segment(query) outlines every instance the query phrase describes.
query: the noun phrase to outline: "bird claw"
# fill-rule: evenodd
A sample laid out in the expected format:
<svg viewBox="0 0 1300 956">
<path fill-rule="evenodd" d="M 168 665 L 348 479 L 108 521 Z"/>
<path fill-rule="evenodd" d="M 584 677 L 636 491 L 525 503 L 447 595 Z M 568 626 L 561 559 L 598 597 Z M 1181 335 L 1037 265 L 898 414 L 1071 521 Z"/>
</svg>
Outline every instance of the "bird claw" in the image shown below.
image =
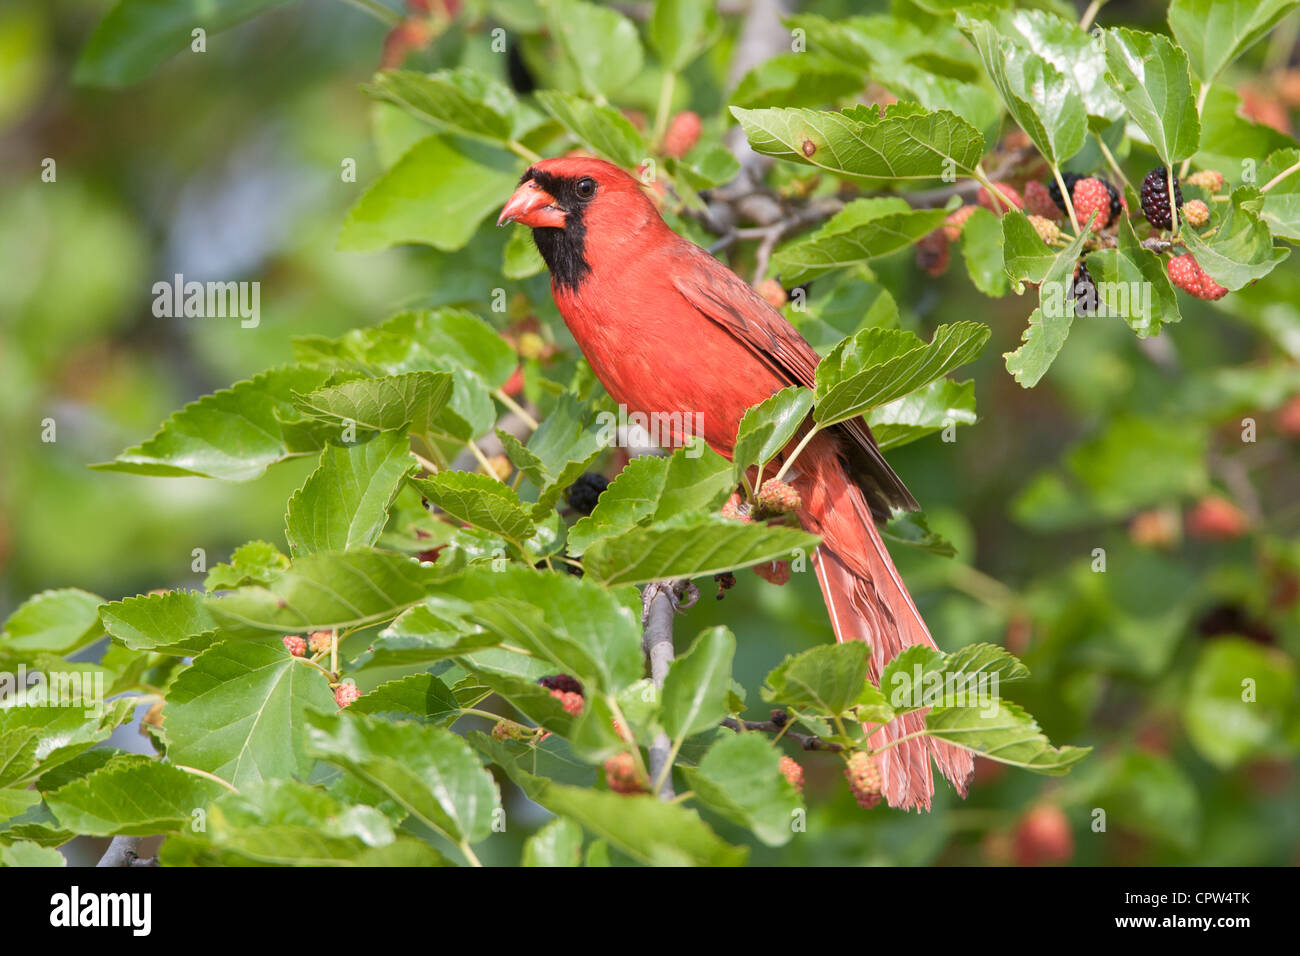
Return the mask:
<svg viewBox="0 0 1300 956">
<path fill-rule="evenodd" d="M 694 605 L 699 599 L 699 588 L 691 581 L 655 581 L 647 584 L 642 591 L 643 605 L 642 622 L 643 626 L 648 622 L 651 608 L 656 597 L 662 594 L 667 597 L 674 611 L 680 614 Z"/>
</svg>

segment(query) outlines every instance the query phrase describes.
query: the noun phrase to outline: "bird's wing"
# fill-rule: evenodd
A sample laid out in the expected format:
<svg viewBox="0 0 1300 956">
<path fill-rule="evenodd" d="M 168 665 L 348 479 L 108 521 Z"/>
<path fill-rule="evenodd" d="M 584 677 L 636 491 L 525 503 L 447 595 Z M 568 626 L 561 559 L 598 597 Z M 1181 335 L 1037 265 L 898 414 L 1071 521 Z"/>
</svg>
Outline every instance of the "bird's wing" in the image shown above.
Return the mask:
<svg viewBox="0 0 1300 956">
<path fill-rule="evenodd" d="M 785 317 L 737 275 L 701 248 L 684 240 L 674 248 L 673 282 L 676 289 L 694 309 L 725 330 L 789 384 L 813 388 L 819 355 Z M 896 510 L 919 510 L 919 505 L 883 457 L 864 419 L 856 418 L 832 427 L 846 440 L 842 442 L 851 472 L 865 493 L 874 515 L 883 520 Z"/>
</svg>

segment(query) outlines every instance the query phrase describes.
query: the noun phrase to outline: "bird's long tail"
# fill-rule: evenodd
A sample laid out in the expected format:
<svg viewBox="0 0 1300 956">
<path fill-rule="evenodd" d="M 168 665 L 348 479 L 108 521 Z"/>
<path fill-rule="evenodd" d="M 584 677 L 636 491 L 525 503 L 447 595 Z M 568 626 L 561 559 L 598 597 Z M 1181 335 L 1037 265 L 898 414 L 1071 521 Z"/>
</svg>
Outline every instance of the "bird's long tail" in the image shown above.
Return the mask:
<svg viewBox="0 0 1300 956">
<path fill-rule="evenodd" d="M 797 483 L 804 503 L 800 516 L 806 528 L 823 536 L 814 564 L 837 641 L 864 640 L 870 645 L 869 675 L 878 684 L 883 667 L 906 647 L 919 644 L 935 647 L 934 641 L 900 577 L 884 545 L 860 488 L 850 477 L 829 443 L 822 448 L 809 448 L 796 465 L 805 475 Z M 927 737 L 908 739 L 882 752 L 879 757 L 883 793 L 890 807 L 929 809 L 934 788 L 929 758 L 964 798 L 974 769 L 972 755 L 947 743 Z M 924 729 L 925 710 L 917 710 L 872 730 L 867 743 L 874 748 Z"/>
</svg>

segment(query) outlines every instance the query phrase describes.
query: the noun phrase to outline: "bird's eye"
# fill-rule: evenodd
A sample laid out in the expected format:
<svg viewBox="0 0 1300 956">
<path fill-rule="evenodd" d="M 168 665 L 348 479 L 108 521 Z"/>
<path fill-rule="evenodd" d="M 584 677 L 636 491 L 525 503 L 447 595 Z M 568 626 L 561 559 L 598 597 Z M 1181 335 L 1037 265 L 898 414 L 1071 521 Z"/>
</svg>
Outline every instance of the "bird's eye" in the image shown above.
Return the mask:
<svg viewBox="0 0 1300 956">
<path fill-rule="evenodd" d="M 575 183 L 575 192 L 579 199 L 586 200 L 591 199 L 595 194 L 597 186 L 596 182 L 591 177 L 584 177 Z"/>
</svg>

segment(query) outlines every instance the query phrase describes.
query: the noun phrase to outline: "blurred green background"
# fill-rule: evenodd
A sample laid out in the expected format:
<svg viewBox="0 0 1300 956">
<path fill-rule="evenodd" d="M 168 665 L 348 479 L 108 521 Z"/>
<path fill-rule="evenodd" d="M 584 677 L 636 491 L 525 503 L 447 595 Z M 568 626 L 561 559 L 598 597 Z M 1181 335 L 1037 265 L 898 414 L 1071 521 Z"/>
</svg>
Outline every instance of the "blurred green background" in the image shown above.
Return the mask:
<svg viewBox="0 0 1300 956">
<path fill-rule="evenodd" d="M 959 553 L 954 560 L 896 548 L 899 565 L 942 649 L 979 641 L 1004 643 L 1033 669 L 1033 680 L 1007 689 L 1037 717 L 1053 742 L 1097 747 L 1071 775 L 1054 781 L 981 762 L 971 798 L 963 804 L 942 785 L 933 815 L 862 814 L 839 779 L 840 761 L 807 754 L 809 833 L 781 850 L 755 849 L 755 862 L 805 864 L 1013 862 L 1016 824 L 1042 799 L 1067 809 L 1075 863 L 1300 863 L 1300 709 L 1295 659 L 1300 655 L 1300 442 L 1292 400 L 1300 391 L 1300 265 L 1294 257 L 1265 280 L 1214 305 L 1184 300 L 1184 321 L 1143 346 L 1122 323 L 1080 320 L 1044 383 L 1027 392 L 1007 375 L 999 355 L 1017 345 L 1030 307 L 1015 296 L 990 301 L 973 289 L 959 262 L 938 282 L 915 270 L 909 250 L 874 269 L 913 329 L 967 317 L 989 323 L 994 336 L 981 361 L 961 372 L 975 379 L 981 420 L 947 444 L 933 436 L 891 454 L 894 466 Z M 293 461 L 246 485 L 97 473 L 86 468 L 143 439 L 183 403 L 289 358 L 293 335 L 336 335 L 414 305 L 460 302 L 489 319 L 488 291 L 499 284 L 503 235 L 489 229 L 455 254 L 412 246 L 368 256 L 334 251 L 345 212 L 392 158 L 374 145 L 375 104 L 358 90 L 379 64 L 386 27 L 344 2 L 292 3 L 210 39 L 204 55 L 180 54 L 147 81 L 118 91 L 75 87 L 71 65 L 108 3 L 89 0 L 5 0 L 0 23 L 0 613 L 42 588 L 77 585 L 110 599 L 162 587 L 200 587 L 191 552 L 203 547 L 210 566 L 250 537 L 283 542 L 283 503 L 312 465 Z M 775 589 L 747 572 L 723 602 L 707 596 L 681 623 L 682 636 L 724 622 L 741 638 L 736 677 L 751 688 L 785 655 L 831 637 L 812 574 Z M 151 286 L 178 273 L 189 279 L 260 280 L 262 319 L 256 330 L 229 321 L 153 317 Z M 527 5 L 481 4 L 407 64 L 431 67 L 469 62 L 505 73 L 504 59 L 485 54 L 491 20 Z M 722 42 L 679 83 L 678 104 L 720 116 L 730 41 Z M 1208 493 L 1229 497 L 1249 520 L 1249 532 L 1224 540 L 1186 533 L 1186 516 Z M 1112 4 L 1105 22 L 1156 25 L 1164 4 Z M 1222 675 L 1255 672 L 1270 704 L 1251 709 Z M 1292 59 L 1261 47 L 1239 66 L 1246 81 Z M 568 341 L 535 278 L 527 285 L 551 336 Z M 628 94 L 652 109 L 657 81 Z M 1106 832 L 1090 829 L 1094 807 L 1107 808 Z M 1245 417 L 1256 421 L 1257 442 L 1240 440 Z M 343 182 L 340 165 L 354 158 L 358 182 Z M 849 4 L 802 4 L 832 17 Z M 45 418 L 56 421 L 57 441 L 41 441 Z M 44 159 L 56 161 L 56 181 L 41 181 Z M 1096 548 L 1105 549 L 1105 572 L 1094 571 Z"/>
</svg>

